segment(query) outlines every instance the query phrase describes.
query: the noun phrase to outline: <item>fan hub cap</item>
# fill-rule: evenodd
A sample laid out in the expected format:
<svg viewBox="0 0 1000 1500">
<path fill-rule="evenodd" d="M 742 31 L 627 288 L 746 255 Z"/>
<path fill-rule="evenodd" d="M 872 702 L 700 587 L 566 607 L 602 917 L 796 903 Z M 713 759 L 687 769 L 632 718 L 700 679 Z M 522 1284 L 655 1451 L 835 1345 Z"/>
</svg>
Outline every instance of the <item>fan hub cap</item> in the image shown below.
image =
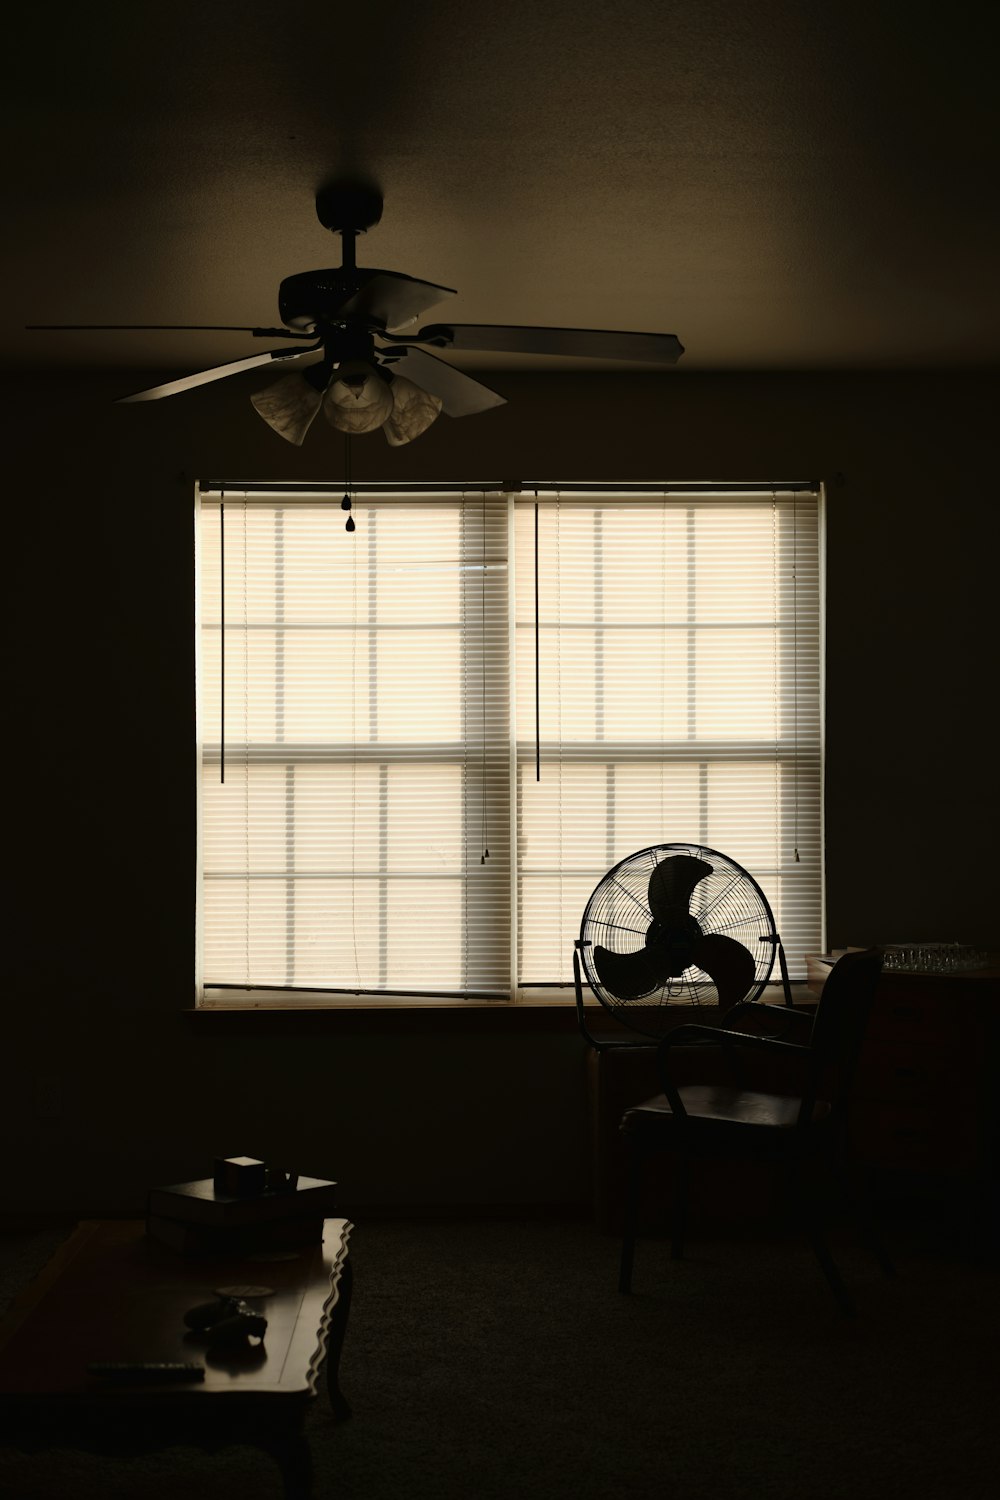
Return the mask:
<svg viewBox="0 0 1000 1500">
<path fill-rule="evenodd" d="M 646 935 L 645 946 L 654 951 L 658 965 L 669 978 L 680 977 L 694 962 L 693 952 L 695 944 L 702 938 L 702 929 L 697 921 L 689 915 L 684 915 L 666 927 L 658 921 L 653 921 Z"/>
</svg>

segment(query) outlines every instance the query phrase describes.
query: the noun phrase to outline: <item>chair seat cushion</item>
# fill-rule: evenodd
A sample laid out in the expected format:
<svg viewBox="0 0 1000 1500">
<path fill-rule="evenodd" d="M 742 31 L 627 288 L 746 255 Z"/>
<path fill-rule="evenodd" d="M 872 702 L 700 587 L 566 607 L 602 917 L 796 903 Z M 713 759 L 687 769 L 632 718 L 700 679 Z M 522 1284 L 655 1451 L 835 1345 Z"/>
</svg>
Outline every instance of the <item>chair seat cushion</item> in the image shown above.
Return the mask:
<svg viewBox="0 0 1000 1500">
<path fill-rule="evenodd" d="M 678 1091 L 690 1121 L 790 1131 L 797 1123 L 801 1101 L 798 1097 L 749 1090 L 722 1084 L 683 1085 Z M 674 1119 L 670 1104 L 663 1093 L 625 1111 L 621 1129 L 627 1133 L 663 1130 L 672 1126 Z M 812 1123 L 817 1124 L 830 1114 L 830 1104 L 819 1099 L 813 1107 Z"/>
</svg>

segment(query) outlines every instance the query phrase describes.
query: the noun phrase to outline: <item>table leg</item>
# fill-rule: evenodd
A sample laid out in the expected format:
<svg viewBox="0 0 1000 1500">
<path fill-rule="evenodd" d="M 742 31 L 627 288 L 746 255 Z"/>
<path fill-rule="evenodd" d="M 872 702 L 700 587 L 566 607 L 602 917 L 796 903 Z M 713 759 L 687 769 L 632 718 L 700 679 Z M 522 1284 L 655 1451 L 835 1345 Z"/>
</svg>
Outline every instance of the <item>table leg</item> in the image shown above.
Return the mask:
<svg viewBox="0 0 1000 1500">
<path fill-rule="evenodd" d="M 352 1261 L 348 1258 L 343 1265 L 338 1291 L 338 1299 L 332 1313 L 328 1333 L 326 1364 L 327 1391 L 331 1408 L 336 1420 L 343 1420 L 351 1416 L 351 1409 L 339 1386 L 339 1367 L 352 1295 L 353 1277 Z"/>
<path fill-rule="evenodd" d="M 285 1500 L 311 1500 L 313 1471 L 311 1454 L 307 1438 L 300 1431 L 280 1437 L 270 1438 L 262 1445 L 275 1461 L 281 1472 Z"/>
</svg>

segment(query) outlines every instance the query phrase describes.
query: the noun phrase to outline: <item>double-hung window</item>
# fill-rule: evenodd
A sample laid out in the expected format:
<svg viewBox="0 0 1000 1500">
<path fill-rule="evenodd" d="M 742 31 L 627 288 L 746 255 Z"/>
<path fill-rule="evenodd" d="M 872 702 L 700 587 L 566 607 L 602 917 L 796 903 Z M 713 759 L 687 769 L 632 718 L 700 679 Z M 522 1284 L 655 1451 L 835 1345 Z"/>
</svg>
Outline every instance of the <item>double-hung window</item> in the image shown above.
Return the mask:
<svg viewBox="0 0 1000 1500">
<path fill-rule="evenodd" d="M 380 1004 L 569 997 L 573 942 L 589 894 L 612 864 L 638 849 L 664 842 L 702 843 L 745 866 L 767 894 L 794 975 L 821 942 L 820 493 L 802 486 L 504 490 L 499 486 L 361 492 L 355 499 L 356 532 L 346 533 L 339 489 L 202 487 L 198 495 L 200 816 L 199 996 L 202 1003 Z"/>
</svg>

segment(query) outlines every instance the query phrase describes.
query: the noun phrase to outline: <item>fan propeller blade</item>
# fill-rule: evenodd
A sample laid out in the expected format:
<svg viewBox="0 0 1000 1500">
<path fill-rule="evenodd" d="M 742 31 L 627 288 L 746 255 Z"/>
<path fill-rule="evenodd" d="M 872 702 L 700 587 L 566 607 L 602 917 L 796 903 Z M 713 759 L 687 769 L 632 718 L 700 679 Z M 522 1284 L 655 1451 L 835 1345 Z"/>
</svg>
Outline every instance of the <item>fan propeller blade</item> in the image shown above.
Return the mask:
<svg viewBox="0 0 1000 1500">
<path fill-rule="evenodd" d="M 504 398 L 463 372 L 422 350 L 408 348 L 398 354 L 393 348 L 390 359 L 383 361 L 392 371 L 403 375 L 422 389 L 440 398 L 444 412 L 453 418 L 480 412 L 507 403 Z"/>
<path fill-rule="evenodd" d="M 423 327 L 413 340 L 459 351 L 482 351 L 595 358 L 667 365 L 675 363 L 685 349 L 674 334 L 566 328 L 494 325 L 439 325 Z"/>
<path fill-rule="evenodd" d="M 712 871 L 713 867 L 705 861 L 689 855 L 678 855 L 664 859 L 656 865 L 648 883 L 648 903 L 654 919 L 664 925 L 688 916 L 691 898 L 695 885 Z"/>
<path fill-rule="evenodd" d="M 620 955 L 597 944 L 593 951 L 595 968 L 601 984 L 622 1001 L 636 1000 L 653 992 L 695 965 L 709 975 L 717 989 L 720 1005 L 728 1007 L 744 997 L 753 982 L 757 965 L 746 947 L 722 934 L 703 935 L 697 920 L 690 914 L 690 903 L 695 886 L 714 870 L 712 865 L 694 856 L 682 854 L 666 858 L 657 864 L 648 881 L 647 898 L 653 921 L 646 935 L 646 947 L 635 952 Z"/>
<path fill-rule="evenodd" d="M 382 270 L 363 272 L 368 278 L 358 291 L 339 308 L 339 317 L 364 318 L 388 328 L 400 328 L 408 325 L 447 297 L 457 295 L 454 289 L 426 282 L 398 273 Z"/>
<path fill-rule="evenodd" d="M 669 976 L 663 973 L 652 950 L 648 948 L 625 954 L 620 954 L 596 944 L 592 950 L 594 964 L 600 984 L 618 999 L 624 1001 L 636 1000 L 658 989 Z"/>
<path fill-rule="evenodd" d="M 648 995 L 679 976 L 677 964 L 671 961 L 671 949 L 657 944 L 628 954 L 619 954 L 598 945 L 593 948 L 594 965 L 601 984 L 621 1001 L 633 1001 Z M 689 960 L 680 973 L 693 965 L 707 973 L 716 986 L 720 1006 L 725 1009 L 743 999 L 753 982 L 757 968 L 753 957 L 743 945 L 725 935 L 709 934 L 696 940 L 684 955 Z"/>
<path fill-rule="evenodd" d="M 322 340 L 303 349 L 280 349 L 234 361 L 120 398 L 118 404 L 159 399 L 188 390 L 273 361 L 293 361 L 322 348 Z"/>
<path fill-rule="evenodd" d="M 706 934 L 693 946 L 692 963 L 709 975 L 716 987 L 720 1008 L 727 1009 L 745 997 L 754 981 L 757 967 L 752 955 L 742 944 L 724 934 Z"/>
</svg>

